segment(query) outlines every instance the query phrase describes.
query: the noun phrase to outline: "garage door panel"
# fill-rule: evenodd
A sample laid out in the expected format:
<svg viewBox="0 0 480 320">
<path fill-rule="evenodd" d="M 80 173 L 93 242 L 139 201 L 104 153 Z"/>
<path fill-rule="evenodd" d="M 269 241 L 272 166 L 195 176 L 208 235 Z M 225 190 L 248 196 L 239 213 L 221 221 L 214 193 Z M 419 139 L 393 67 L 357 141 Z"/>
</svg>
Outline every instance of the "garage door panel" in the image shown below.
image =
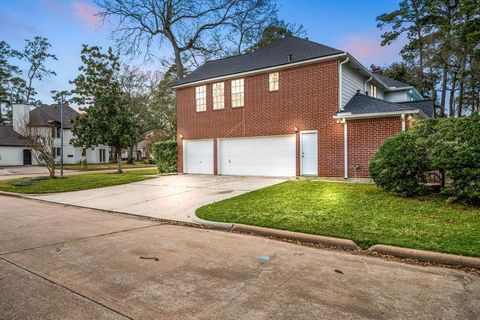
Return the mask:
<svg viewBox="0 0 480 320">
<path fill-rule="evenodd" d="M 270 176 L 295 176 L 296 172 L 296 144 L 295 135 L 283 136 L 263 137 L 228 139 L 221 139 L 219 145 L 219 162 L 220 166 L 219 170 L 220 174 L 229 175 L 247 175 Z"/>
<path fill-rule="evenodd" d="M 213 174 L 213 140 L 184 140 L 184 173 L 211 174 Z"/>
</svg>

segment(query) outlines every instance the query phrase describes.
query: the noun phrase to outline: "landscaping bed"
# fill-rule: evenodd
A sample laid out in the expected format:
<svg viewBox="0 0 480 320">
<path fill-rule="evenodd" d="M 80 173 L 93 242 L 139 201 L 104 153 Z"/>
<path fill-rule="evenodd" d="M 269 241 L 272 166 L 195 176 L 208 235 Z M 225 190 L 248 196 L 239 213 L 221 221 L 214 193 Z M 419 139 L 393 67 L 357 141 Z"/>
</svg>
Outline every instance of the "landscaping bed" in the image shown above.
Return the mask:
<svg viewBox="0 0 480 320">
<path fill-rule="evenodd" d="M 135 170 L 124 172 L 123 174 L 111 173 L 95 173 L 71 175 L 51 179 L 43 177 L 27 178 L 4 180 L 0 180 L 0 191 L 30 194 L 37 194 L 76 191 L 103 187 L 131 183 L 151 179 L 156 177 L 158 170 Z"/>
<path fill-rule="evenodd" d="M 310 180 L 290 181 L 235 197 L 199 208 L 196 213 L 199 218 L 214 221 L 245 224 L 271 228 L 350 239 L 365 249 L 375 244 L 385 244 L 417 249 L 480 257 L 480 207 L 469 207 L 459 204 L 446 203 L 445 198 L 433 196 L 427 197 L 405 198 L 389 194 L 374 185 L 325 182 Z"/>
</svg>

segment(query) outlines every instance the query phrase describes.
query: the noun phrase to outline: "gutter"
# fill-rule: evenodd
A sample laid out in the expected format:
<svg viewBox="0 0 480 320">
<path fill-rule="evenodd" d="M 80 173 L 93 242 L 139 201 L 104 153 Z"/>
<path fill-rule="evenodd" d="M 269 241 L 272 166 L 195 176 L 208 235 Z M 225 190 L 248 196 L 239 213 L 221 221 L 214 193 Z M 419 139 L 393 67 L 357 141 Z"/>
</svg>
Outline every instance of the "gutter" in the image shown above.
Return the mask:
<svg viewBox="0 0 480 320">
<path fill-rule="evenodd" d="M 366 94 L 367 88 L 366 86 L 368 81 L 369 83 L 373 78 L 373 76 L 370 76 L 364 83 L 364 94 Z M 370 95 L 371 97 L 371 92 Z"/>
<path fill-rule="evenodd" d="M 335 119 L 348 119 L 352 120 L 354 119 L 375 118 L 385 117 L 392 116 L 400 116 L 403 114 L 418 114 L 422 116 L 422 117 L 426 116 L 420 109 L 417 109 L 413 110 L 404 110 L 400 111 L 384 112 L 371 113 L 357 114 L 353 114 L 349 112 L 336 113 L 338 114 L 332 117 Z"/>
<path fill-rule="evenodd" d="M 196 81 L 178 85 L 171 86 L 175 89 L 196 85 L 229 79 L 233 79 L 235 78 L 257 74 L 272 71 L 284 69 L 318 62 L 323 61 L 333 60 L 347 55 L 347 53 L 343 52 L 341 53 L 327 56 L 306 60 L 266 68 L 259 69 L 226 75 Z"/>
</svg>

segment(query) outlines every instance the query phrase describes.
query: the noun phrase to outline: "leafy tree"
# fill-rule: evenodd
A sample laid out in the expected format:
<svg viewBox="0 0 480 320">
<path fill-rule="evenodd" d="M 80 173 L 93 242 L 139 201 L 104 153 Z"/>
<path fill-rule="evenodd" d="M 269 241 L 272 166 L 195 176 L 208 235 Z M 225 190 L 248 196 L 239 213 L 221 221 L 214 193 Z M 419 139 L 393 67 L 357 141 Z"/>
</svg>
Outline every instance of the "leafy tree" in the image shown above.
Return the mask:
<svg viewBox="0 0 480 320">
<path fill-rule="evenodd" d="M 114 54 L 112 48 L 108 48 L 107 53 L 103 53 L 101 47 L 95 46 L 90 47 L 84 44 L 81 51 L 81 56 L 82 66 L 79 67 L 80 74 L 71 82 L 75 87 L 72 91 L 73 96 L 72 100 L 78 104 L 88 106 L 94 104 L 96 98 L 103 95 L 119 94 L 121 90 L 118 79 L 118 75 L 120 71 L 119 55 Z"/>
<path fill-rule="evenodd" d="M 73 120 L 73 125 L 72 132 L 74 136 L 71 142 L 76 146 L 87 148 L 93 147 L 102 144 L 108 145 L 116 149 L 118 165 L 117 172 L 122 174 L 122 167 L 121 150 L 130 146 L 135 142 L 134 138 L 137 134 L 133 115 L 130 111 L 127 102 L 123 96 L 118 94 L 112 94 L 110 95 L 103 95 L 96 98 L 95 103 L 88 108 L 86 113 L 79 117 Z"/>
<path fill-rule="evenodd" d="M 34 96 L 33 81 L 37 80 L 41 81 L 45 76 L 56 75 L 56 73 L 46 67 L 47 60 L 57 60 L 57 57 L 49 52 L 51 45 L 45 37 L 35 36 L 33 40 L 26 40 L 26 45 L 22 53 L 20 54 L 22 59 L 28 63 L 26 94 L 26 104 L 30 103 L 30 99 Z"/>
<path fill-rule="evenodd" d="M 118 76 L 120 66 L 118 56 L 109 48 L 107 53 L 102 53 L 100 46 L 89 47 L 84 45 L 82 50 L 81 57 L 83 64 L 79 69 L 81 73 L 71 82 L 76 86 L 72 91 L 73 96 L 72 100 L 87 107 L 86 114 L 74 120 L 72 131 L 75 137 L 72 141 L 76 146 L 85 147 L 90 147 L 101 144 L 105 144 L 115 148 L 118 162 L 118 173 L 122 173 L 121 150 L 134 144 L 138 131 L 134 115 L 129 107 L 128 100 L 122 91 Z"/>
<path fill-rule="evenodd" d="M 287 36 L 304 36 L 306 32 L 303 25 L 296 25 L 290 24 L 282 20 L 275 19 L 262 31 L 261 38 L 253 45 L 247 49 L 247 53 L 248 52 L 254 51 L 266 46 L 273 42 L 283 38 Z"/>
<path fill-rule="evenodd" d="M 10 119 L 12 100 L 12 92 L 15 85 L 19 80 L 18 76 L 21 72 L 18 66 L 16 66 L 10 63 L 10 59 L 17 57 L 19 57 L 19 53 L 15 50 L 11 49 L 8 43 L 4 41 L 0 41 L 0 109 L 0 119 L 3 115 Z M 14 104 L 16 101 L 13 101 Z"/>
<path fill-rule="evenodd" d="M 113 0 L 96 0 L 95 2 L 100 8 L 100 16 L 104 18 L 113 17 L 119 22 L 112 33 L 118 44 L 127 54 L 137 54 L 144 51 L 148 54 L 152 46 L 167 41 L 174 53 L 174 62 L 177 67 L 177 78 L 181 78 L 186 73 L 185 60 L 195 60 L 196 54 L 207 55 L 232 51 L 224 48 L 231 39 L 237 45 L 251 39 L 251 35 L 264 28 L 276 14 L 276 7 L 271 0 L 217 0 L 213 1 L 193 0 L 165 0 L 161 1 L 141 0 L 137 1 Z"/>
<path fill-rule="evenodd" d="M 154 160 L 157 166 L 160 173 L 165 173 L 176 172 L 177 168 L 177 142 L 173 140 L 169 140 L 165 141 L 158 142 L 153 144 L 153 152 Z"/>
</svg>

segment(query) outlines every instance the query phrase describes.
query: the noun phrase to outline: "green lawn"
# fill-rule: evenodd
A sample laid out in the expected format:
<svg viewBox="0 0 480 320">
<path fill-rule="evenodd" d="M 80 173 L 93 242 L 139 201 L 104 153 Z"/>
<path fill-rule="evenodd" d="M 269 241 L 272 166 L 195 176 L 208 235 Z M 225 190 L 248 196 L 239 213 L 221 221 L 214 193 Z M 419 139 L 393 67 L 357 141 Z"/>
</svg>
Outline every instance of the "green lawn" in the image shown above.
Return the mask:
<svg viewBox="0 0 480 320">
<path fill-rule="evenodd" d="M 117 169 L 118 163 L 99 163 L 97 164 L 86 164 L 84 167 L 79 164 L 65 164 L 64 167 L 65 170 L 73 170 L 90 171 L 94 171 L 112 169 Z M 141 161 L 137 161 L 131 164 L 127 164 L 125 160 L 122 164 L 122 169 L 141 168 L 153 168 L 156 166 L 153 164 L 146 164 Z M 60 165 L 57 165 L 57 168 L 60 168 Z"/>
<path fill-rule="evenodd" d="M 196 213 L 198 217 L 208 220 L 245 224 L 351 239 L 364 249 L 375 244 L 387 244 L 419 249 L 480 257 L 480 208 L 471 208 L 458 204 L 446 204 L 443 198 L 403 198 L 388 194 L 373 185 L 324 182 L 309 180 L 290 181 L 235 197 L 199 208 Z"/>
<path fill-rule="evenodd" d="M 132 170 L 122 174 L 110 173 L 95 173 L 72 175 L 50 179 L 26 178 L 6 180 L 0 180 L 0 190 L 10 192 L 33 194 L 49 193 L 73 191 L 83 190 L 130 183 L 154 178 L 158 174 L 158 170 Z"/>
</svg>

